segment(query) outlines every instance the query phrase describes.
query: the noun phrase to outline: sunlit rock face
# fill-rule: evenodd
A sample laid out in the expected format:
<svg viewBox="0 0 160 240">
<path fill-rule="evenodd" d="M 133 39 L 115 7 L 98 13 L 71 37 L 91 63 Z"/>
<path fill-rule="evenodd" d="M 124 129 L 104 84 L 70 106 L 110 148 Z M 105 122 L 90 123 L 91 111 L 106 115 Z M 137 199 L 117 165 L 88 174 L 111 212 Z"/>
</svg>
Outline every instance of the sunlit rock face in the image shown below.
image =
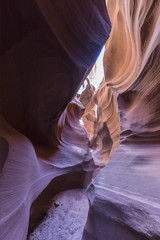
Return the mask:
<svg viewBox="0 0 160 240">
<path fill-rule="evenodd" d="M 63 1 L 35 1 L 7 0 L 1 2 L 1 38 L 0 51 L 1 55 L 0 90 L 0 136 L 1 148 L 0 203 L 1 207 L 0 232 L 0 239 L 7 240 L 25 240 L 27 236 L 45 215 L 50 204 L 50 200 L 56 194 L 67 189 L 87 187 L 95 176 L 102 166 L 101 161 L 97 162 L 93 154 L 90 150 L 89 136 L 85 129 L 80 125 L 80 119 L 85 111 L 84 107 L 76 97 L 76 93 L 92 67 L 102 47 L 109 36 L 111 25 L 107 12 L 105 1 L 84 1 L 79 0 Z M 97 149 L 95 140 L 95 150 Z"/>
<path fill-rule="evenodd" d="M 27 233 L 31 232 L 44 217 L 50 205 L 50 201 L 55 194 L 68 189 L 88 186 L 92 180 L 111 157 L 121 141 L 145 141 L 159 142 L 160 136 L 159 132 L 160 110 L 158 102 L 160 95 L 159 75 L 160 41 L 160 6 L 159 1 L 135 0 L 110 0 L 106 1 L 108 7 L 109 17 L 106 8 L 105 1 L 101 0 L 87 1 L 76 0 L 64 1 L 37 0 L 19 1 L 1 0 L 2 12 L 1 21 L 2 25 L 1 30 L 2 36 L 0 40 L 1 68 L 0 91 L 0 132 L 1 156 L 0 169 L 0 203 L 1 207 L 0 238 L 5 240 L 14 239 L 19 240 L 26 239 Z M 89 83 L 85 91 L 78 99 L 75 97 L 79 87 L 90 71 L 105 41 L 104 70 L 104 77 L 97 91 Z M 81 117 L 84 123 L 85 129 L 81 126 L 80 121 Z M 108 40 L 112 24 L 112 31 Z M 126 216 L 132 216 L 127 212 Z"/>
<path fill-rule="evenodd" d="M 110 37 L 106 43 L 105 47 L 104 62 L 104 72 L 105 76 L 102 83 L 97 92 L 103 99 L 103 92 L 109 90 L 117 96 L 114 104 L 118 107 L 118 112 L 115 111 L 115 115 L 119 115 L 120 122 L 118 123 L 121 129 L 120 140 L 120 146 L 108 164 L 98 176 L 95 180 L 94 184 L 95 188 L 95 198 L 90 211 L 87 225 L 86 226 L 83 240 L 125 240 L 139 240 L 160 239 L 160 196 L 159 192 L 160 180 L 160 109 L 159 101 L 160 97 L 160 1 L 134 0 L 107 0 L 108 10 L 112 25 Z M 114 122 L 111 126 L 115 126 Z"/>
<path fill-rule="evenodd" d="M 123 142 L 127 141 L 150 142 L 160 142 L 160 107 L 158 103 L 160 96 L 160 66 L 159 62 L 160 56 L 160 1 L 148 1 L 146 0 L 142 1 L 134 0 L 130 1 L 124 0 L 107 0 L 106 2 L 112 25 L 111 34 L 105 45 L 104 62 L 103 60 L 104 70 L 104 77 L 96 93 L 93 87 L 88 85 L 86 89 L 82 94 L 80 99 L 85 108 L 85 112 L 83 116 L 83 121 L 91 140 L 91 148 L 94 149 L 96 141 L 99 147 L 96 152 L 95 157 L 106 163 L 115 151 L 119 144 L 119 141 Z M 101 134 L 108 131 L 108 136 Z"/>
<path fill-rule="evenodd" d="M 148 0 L 140 1 L 111 1 L 107 1 L 109 14 L 112 24 L 112 31 L 109 39 L 106 44 L 104 59 L 105 79 L 107 85 L 111 86 L 117 92 L 119 109 L 121 122 L 121 141 L 129 140 L 155 142 L 160 141 L 160 107 L 158 103 L 160 96 L 160 66 L 159 62 L 160 56 L 160 1 L 146 1 Z"/>
</svg>

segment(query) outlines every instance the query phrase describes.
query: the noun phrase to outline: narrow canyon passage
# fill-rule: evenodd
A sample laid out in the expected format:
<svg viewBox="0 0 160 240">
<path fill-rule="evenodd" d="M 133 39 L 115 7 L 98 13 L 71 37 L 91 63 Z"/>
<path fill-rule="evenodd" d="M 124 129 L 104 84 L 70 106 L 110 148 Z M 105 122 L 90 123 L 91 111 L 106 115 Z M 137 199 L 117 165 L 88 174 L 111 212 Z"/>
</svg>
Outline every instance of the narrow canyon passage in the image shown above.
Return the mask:
<svg viewBox="0 0 160 240">
<path fill-rule="evenodd" d="M 61 0 L 0 0 L 0 142 L 0 239 L 7 240 L 61 240 L 160 240 L 160 106 L 159 102 L 160 96 L 160 0 Z M 97 60 L 99 54 L 101 68 L 100 72 Z"/>
</svg>

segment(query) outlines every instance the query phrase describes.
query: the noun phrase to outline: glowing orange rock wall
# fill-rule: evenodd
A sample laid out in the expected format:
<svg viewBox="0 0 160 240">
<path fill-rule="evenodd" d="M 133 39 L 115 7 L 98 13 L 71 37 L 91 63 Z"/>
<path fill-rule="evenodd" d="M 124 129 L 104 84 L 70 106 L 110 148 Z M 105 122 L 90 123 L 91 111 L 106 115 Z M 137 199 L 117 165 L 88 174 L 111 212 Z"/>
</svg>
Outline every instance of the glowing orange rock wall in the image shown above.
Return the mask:
<svg viewBox="0 0 160 240">
<path fill-rule="evenodd" d="M 88 185 L 99 171 L 108 161 L 120 142 L 120 125 L 121 127 L 121 141 L 129 140 L 160 141 L 160 108 L 158 103 L 160 96 L 160 66 L 159 62 L 160 56 L 160 6 L 159 1 L 143 0 L 108 0 L 107 4 L 112 26 L 112 31 L 106 45 L 104 59 L 104 79 L 95 94 L 93 88 L 89 85 L 86 96 L 80 96 L 81 104 L 75 97 L 79 87 L 86 77 L 95 62 L 99 52 L 109 36 L 111 27 L 104 0 L 83 1 L 79 0 L 61 1 L 39 0 L 41 1 L 1 0 L 2 12 L 2 34 L 0 47 L 1 59 L 0 102 L 0 113 L 1 155 L 0 203 L 2 211 L 0 238 L 21 240 L 26 238 L 30 219 L 30 231 L 34 225 L 44 215 L 51 199 L 55 193 L 74 187 L 84 187 Z M 80 117 L 82 117 L 88 133 L 80 125 Z"/>
<path fill-rule="evenodd" d="M 106 44 L 104 60 L 105 81 L 107 85 L 112 87 L 117 93 L 120 117 L 121 121 L 121 135 L 122 141 L 129 139 L 141 141 L 150 141 L 152 142 L 160 140 L 160 105 L 158 104 L 160 97 L 160 17 L 160 1 L 150 0 L 132 1 L 122 0 L 112 1 L 108 0 L 107 3 L 109 14 L 112 24 L 112 29 L 110 37 Z"/>
<path fill-rule="evenodd" d="M 121 141 L 131 140 L 136 141 L 160 142 L 160 105 L 158 104 L 160 97 L 160 11 L 160 2 L 151 0 L 134 0 L 130 1 L 126 0 L 108 0 L 106 2 L 112 25 L 111 34 L 105 45 L 104 64 L 104 78 L 97 91 L 92 97 L 91 101 L 93 106 L 97 105 L 97 115 L 96 120 L 89 117 L 92 111 L 93 116 L 93 107 L 84 115 L 84 122 L 86 127 L 92 134 L 95 130 L 94 140 L 103 130 L 104 125 L 108 128 L 110 139 L 114 144 L 108 145 L 108 152 L 106 147 L 100 153 L 99 157 L 102 161 L 107 162 L 119 144 L 120 136 L 120 126 L 121 128 Z M 100 143 L 98 145 L 104 146 L 102 139 L 106 137 L 101 134 Z M 94 127 L 93 122 L 98 122 Z M 89 101 L 88 106 L 91 104 Z"/>
</svg>

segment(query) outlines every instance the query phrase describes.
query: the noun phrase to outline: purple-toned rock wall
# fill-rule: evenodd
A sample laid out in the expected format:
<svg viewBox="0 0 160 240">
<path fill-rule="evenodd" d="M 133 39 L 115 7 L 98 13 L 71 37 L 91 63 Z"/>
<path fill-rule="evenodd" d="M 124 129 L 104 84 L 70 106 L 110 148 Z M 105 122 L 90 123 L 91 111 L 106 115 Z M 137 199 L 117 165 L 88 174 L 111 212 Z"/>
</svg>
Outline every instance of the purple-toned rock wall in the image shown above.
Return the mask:
<svg viewBox="0 0 160 240">
<path fill-rule="evenodd" d="M 26 1 L 18 0 L 14 1 L 6 0 L 0 0 L 1 12 L 1 24 L 0 51 L 1 55 L 0 76 L 0 158 L 1 173 L 0 178 L 0 204 L 1 208 L 0 231 L 0 239 L 7 240 L 25 240 L 27 236 L 46 214 L 51 200 L 55 194 L 68 189 L 87 187 L 102 166 L 94 161 L 89 146 L 89 140 L 87 132 L 81 126 L 79 121 L 84 112 L 84 108 L 76 97 L 76 93 L 90 71 L 99 53 L 109 36 L 111 26 L 104 0 L 98 1 L 52 1 L 48 0 L 42 1 L 30 0 Z"/>
<path fill-rule="evenodd" d="M 86 237 L 98 240 L 133 240 L 158 238 L 159 214 L 145 209 L 142 217 L 138 210 L 143 209 L 140 202 L 146 204 L 145 198 L 135 198 L 123 190 L 126 182 L 127 191 L 131 191 L 129 183 L 134 186 L 142 180 L 142 186 L 137 191 L 141 196 L 144 180 L 144 176 L 148 174 L 148 160 L 155 159 L 153 144 L 160 144 L 160 107 L 159 103 L 160 93 L 160 0 L 71 0 L 67 1 L 35 0 L 0 0 L 1 17 L 0 32 L 0 175 L 0 204 L 1 208 L 0 231 L 0 239 L 7 240 L 25 240 L 32 231 L 44 218 L 50 206 L 50 200 L 57 194 L 63 191 L 74 188 L 86 188 L 110 159 L 118 163 L 118 157 L 112 156 L 120 143 L 120 147 L 117 152 L 121 163 L 131 174 L 122 175 L 117 164 L 113 164 L 109 169 L 114 172 L 117 168 L 117 177 L 107 181 L 109 185 L 103 185 L 105 178 L 102 173 L 97 184 L 98 188 L 95 192 L 95 199 L 86 228 Z M 105 44 L 104 64 L 104 77 L 96 92 L 90 83 L 79 97 L 77 91 L 91 70 L 104 44 Z M 131 163 L 128 168 L 126 161 L 129 155 L 125 155 L 130 144 L 135 156 L 134 160 L 129 154 Z M 144 163 L 143 175 L 136 167 L 137 162 Z M 108 239 L 103 230 L 106 226 L 113 231 L 108 232 Z M 146 157 L 144 146 L 151 151 L 149 154 L 150 158 Z M 125 224 L 129 229 L 121 231 Z M 94 222 L 96 215 L 100 221 Z M 156 174 L 156 187 L 159 181 Z M 157 188 L 152 189 L 153 196 Z M 154 160 L 150 166 L 155 167 Z M 79 122 L 82 118 L 84 126 Z M 140 180 L 134 181 L 134 176 Z M 133 211 L 129 212 L 129 205 Z M 104 224 L 107 216 L 107 225 Z M 125 175 L 129 177 L 128 183 Z M 153 225 L 149 224 L 153 219 Z M 145 224 L 141 224 L 147 219 Z"/>
</svg>

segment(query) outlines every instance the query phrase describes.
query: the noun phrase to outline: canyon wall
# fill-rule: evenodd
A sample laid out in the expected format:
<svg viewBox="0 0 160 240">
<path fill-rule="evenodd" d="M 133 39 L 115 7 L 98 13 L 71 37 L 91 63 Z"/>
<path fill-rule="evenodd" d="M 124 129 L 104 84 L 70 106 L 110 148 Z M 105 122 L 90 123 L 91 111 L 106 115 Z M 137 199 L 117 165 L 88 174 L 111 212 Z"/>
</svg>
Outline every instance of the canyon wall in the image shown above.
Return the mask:
<svg viewBox="0 0 160 240">
<path fill-rule="evenodd" d="M 0 75 L 0 150 L 0 175 L 0 202 L 1 208 L 0 231 L 0 238 L 4 240 L 25 240 L 27 236 L 45 215 L 54 195 L 67 189 L 87 187 L 102 166 L 95 161 L 89 147 L 89 140 L 88 133 L 80 124 L 80 119 L 84 112 L 84 107 L 76 97 L 77 91 L 90 71 L 109 35 L 111 29 L 111 25 L 104 0 L 92 1 L 49 1 L 0 0 L 1 14 L 1 25 L 0 52 L 1 56 Z"/>
<path fill-rule="evenodd" d="M 1 57 L 0 74 L 0 161 L 1 172 L 0 179 L 0 203 L 1 207 L 0 238 L 5 240 L 14 239 L 19 240 L 26 239 L 27 234 L 31 232 L 44 217 L 50 205 L 51 199 L 58 193 L 71 188 L 86 188 L 110 159 L 120 143 L 140 142 L 155 143 L 160 143 L 160 106 L 158 102 L 160 95 L 160 5 L 159 0 L 110 0 L 106 1 L 102 0 L 85 1 L 75 0 L 66 1 L 36 0 L 21 1 L 1 0 L 1 27 L 0 50 Z M 89 82 L 86 89 L 81 96 L 76 96 L 78 90 L 92 68 L 104 43 L 105 44 L 104 65 L 104 77 L 97 91 Z M 81 117 L 85 125 L 80 124 Z M 107 14 L 106 3 L 108 10 Z"/>
<path fill-rule="evenodd" d="M 127 1 L 107 1 L 109 14 L 112 24 L 112 31 L 109 39 L 106 45 L 104 60 L 105 78 L 106 83 L 111 86 L 118 94 L 118 101 L 121 124 L 121 141 L 131 140 L 139 141 L 156 142 L 160 141 L 160 107 L 158 103 L 160 96 L 160 27 L 160 0 L 149 1 L 148 0 L 138 1 Z"/>
<path fill-rule="evenodd" d="M 118 146 L 120 127 L 121 129 L 121 142 L 130 141 L 135 141 L 160 142 L 160 107 L 158 103 L 160 96 L 160 26 L 160 0 L 143 0 L 139 1 L 133 0 L 129 1 L 125 0 L 107 0 L 106 2 L 108 9 L 109 16 L 111 20 L 112 28 L 110 36 L 105 45 L 105 50 L 103 62 L 104 68 L 104 78 L 97 91 L 92 94 L 91 101 L 88 103 L 88 108 L 84 116 L 88 114 L 91 108 L 93 112 L 92 106 L 89 110 L 89 105 L 95 106 L 93 105 L 96 104 L 98 109 L 97 112 L 99 122 L 105 122 L 109 129 L 113 142 L 113 146 Z M 87 129 L 87 121 L 88 123 L 88 132 L 93 133 L 95 119 L 89 118 L 89 115 L 84 120 Z M 96 126 L 95 131 L 99 128 Z M 93 125 L 91 130 L 91 124 Z"/>
<path fill-rule="evenodd" d="M 92 239 L 97 240 L 125 240 L 160 240 L 160 197 L 159 193 L 160 179 L 160 106 L 159 102 L 160 96 L 160 1 L 152 0 L 106 0 L 112 25 L 110 36 L 105 45 L 105 52 L 103 61 L 104 67 L 104 79 L 95 95 L 104 101 L 103 96 L 103 92 L 110 92 L 116 94 L 116 98 L 114 102 L 119 111 L 115 111 L 115 116 L 119 116 L 120 136 L 120 145 L 118 149 L 111 159 L 109 163 L 96 178 L 94 183 L 95 189 L 95 198 L 90 211 L 84 234 L 84 240 L 88 240 Z M 111 121 L 111 127 L 116 126 L 117 121 Z M 102 106 L 107 106 L 107 102 Z"/>
</svg>

